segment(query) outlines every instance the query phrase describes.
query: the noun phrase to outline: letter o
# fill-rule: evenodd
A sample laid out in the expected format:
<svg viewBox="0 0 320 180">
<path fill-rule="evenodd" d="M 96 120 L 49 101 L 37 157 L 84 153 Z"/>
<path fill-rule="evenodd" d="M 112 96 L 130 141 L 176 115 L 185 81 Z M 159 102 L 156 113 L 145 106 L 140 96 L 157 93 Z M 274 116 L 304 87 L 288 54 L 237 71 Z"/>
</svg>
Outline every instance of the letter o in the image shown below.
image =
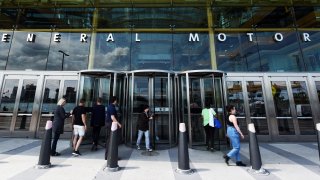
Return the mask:
<svg viewBox="0 0 320 180">
<path fill-rule="evenodd" d="M 219 33 L 218 36 L 218 40 L 222 42 L 224 42 L 226 39 L 226 34 L 222 33 Z"/>
<path fill-rule="evenodd" d="M 274 38 L 275 41 L 281 42 L 283 39 L 283 35 L 280 33 L 275 33 Z"/>
</svg>

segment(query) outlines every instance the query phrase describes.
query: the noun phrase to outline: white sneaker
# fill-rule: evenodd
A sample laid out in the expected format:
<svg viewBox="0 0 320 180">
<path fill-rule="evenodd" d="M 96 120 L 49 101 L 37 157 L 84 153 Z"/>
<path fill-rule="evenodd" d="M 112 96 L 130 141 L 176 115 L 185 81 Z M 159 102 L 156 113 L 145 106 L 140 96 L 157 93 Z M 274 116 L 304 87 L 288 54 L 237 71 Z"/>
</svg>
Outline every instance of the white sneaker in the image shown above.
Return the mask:
<svg viewBox="0 0 320 180">
<path fill-rule="evenodd" d="M 154 151 L 150 148 L 146 150 L 149 152 L 151 152 Z"/>
<path fill-rule="evenodd" d="M 139 145 L 136 145 L 137 150 L 140 150 L 141 149 Z"/>
</svg>

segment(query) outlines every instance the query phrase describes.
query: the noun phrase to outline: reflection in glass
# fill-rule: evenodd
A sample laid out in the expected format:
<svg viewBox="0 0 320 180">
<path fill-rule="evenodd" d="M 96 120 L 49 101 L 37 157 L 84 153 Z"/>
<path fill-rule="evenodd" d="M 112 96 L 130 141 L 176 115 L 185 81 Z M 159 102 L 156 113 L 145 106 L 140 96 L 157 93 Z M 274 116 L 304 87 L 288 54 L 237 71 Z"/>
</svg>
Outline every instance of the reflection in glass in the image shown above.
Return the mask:
<svg viewBox="0 0 320 180">
<path fill-rule="evenodd" d="M 293 125 L 292 115 L 291 114 L 290 105 L 287 88 L 286 83 L 285 81 L 272 81 L 271 84 L 272 93 L 274 102 L 274 105 L 278 122 L 278 126 L 279 134 L 282 135 L 294 135 L 295 133 Z"/>
<path fill-rule="evenodd" d="M 305 81 L 291 81 L 291 85 L 294 101 L 297 114 L 300 131 L 300 134 L 304 135 L 309 134 L 315 134 L 314 125 L 314 123 L 312 117 L 312 113 L 307 90 L 307 86 Z"/>
<path fill-rule="evenodd" d="M 215 13 L 214 20 L 214 27 L 217 28 L 251 28 L 253 23 L 251 12 L 251 7 L 247 7 L 243 6 L 244 7 L 214 7 L 213 10 L 214 15 Z"/>
<path fill-rule="evenodd" d="M 56 11 L 56 24 L 55 22 L 56 27 L 61 29 L 64 28 L 92 28 L 92 22 L 93 12 L 93 8 L 57 8 Z"/>
<path fill-rule="evenodd" d="M 16 20 L 18 13 L 18 9 L 16 8 L 13 9 L 9 8 L 0 8 L 0 29 L 12 29 L 16 24 Z"/>
<path fill-rule="evenodd" d="M 0 112 L 7 113 L 12 113 L 14 109 L 15 102 L 17 94 L 19 80 L 17 79 L 6 79 L 4 83 L 3 90 L 2 88 L 1 101 Z"/>
<path fill-rule="evenodd" d="M 208 28 L 207 10 L 206 7 L 175 7 L 173 8 L 172 9 L 172 20 L 170 23 L 170 25 L 175 25 L 170 27 L 178 28 Z M 167 14 L 170 15 L 170 13 Z"/>
<path fill-rule="evenodd" d="M 47 70 L 55 70 L 74 71 L 83 70 L 88 68 L 88 65 L 90 41 L 89 34 L 87 33 L 88 39 L 87 37 L 87 42 L 80 42 L 81 33 L 63 33 L 55 32 L 51 34 L 55 38 L 55 34 L 60 34 L 61 38 L 60 42 L 54 42 L 54 38 L 53 39 L 52 37 L 49 53 L 47 66 Z"/>
<path fill-rule="evenodd" d="M 30 127 L 30 124 L 32 116 L 22 115 L 18 115 L 16 121 L 15 126 L 15 130 L 18 131 L 28 131 Z"/>
<path fill-rule="evenodd" d="M 319 72 L 320 70 L 320 32 L 316 31 L 304 31 L 302 32 L 298 32 L 301 38 L 299 38 L 305 63 L 307 71 L 312 71 Z M 308 33 L 310 37 L 308 38 L 312 41 L 305 41 L 303 37 L 303 33 Z"/>
<path fill-rule="evenodd" d="M 161 33 L 138 33 L 138 39 L 142 40 L 139 42 L 135 42 L 136 36 L 135 32 L 132 35 L 133 43 L 132 41 L 131 60 L 132 70 L 143 69 L 155 69 L 169 70 L 171 69 L 172 59 L 172 35 L 164 33 L 160 34 Z"/>
<path fill-rule="evenodd" d="M 64 83 L 63 92 L 63 96 L 66 100 L 67 104 L 64 107 L 66 111 L 67 112 L 73 109 L 76 105 L 76 98 L 78 85 L 78 81 L 76 80 L 65 80 Z"/>
<path fill-rule="evenodd" d="M 0 55 L 0 70 L 4 70 L 6 66 L 8 57 L 9 50 L 12 42 L 12 34 L 14 33 L 10 32 L 8 32 L 2 31 L 4 32 L 0 32 L 1 34 L 1 39 L 3 38 L 3 34 L 8 34 L 5 39 L 8 41 L 4 42 L 0 41 L 0 50 L 1 48 Z"/>
<path fill-rule="evenodd" d="M 42 107 L 42 111 L 41 109 L 42 114 L 53 113 L 56 107 L 57 101 L 58 103 L 58 99 L 60 84 L 60 80 L 47 80 L 46 83 L 44 91 Z"/>
<path fill-rule="evenodd" d="M 30 28 L 34 29 L 38 29 L 40 28 L 45 29 L 49 29 L 53 27 L 54 24 L 55 26 L 55 9 L 53 8 L 40 9 L 38 8 L 26 8 L 24 9 L 20 9 L 19 14 L 18 23 L 18 27 L 22 29 Z"/>
<path fill-rule="evenodd" d="M 51 33 L 43 32 L 23 32 L 15 31 L 13 38 L 9 56 L 8 61 L 7 70 L 23 70 L 27 69 L 38 70 L 45 70 L 46 65 L 49 46 Z M 28 34 L 34 34 L 34 41 L 27 42 Z"/>
<path fill-rule="evenodd" d="M 288 72 L 289 71 L 294 72 L 301 71 L 305 71 L 305 67 L 299 45 L 297 37 L 296 32 L 280 32 L 283 36 L 283 40 L 279 42 L 274 40 L 275 32 L 256 32 L 259 49 L 260 58 L 261 58 L 262 71 Z"/>
<path fill-rule="evenodd" d="M 198 33 L 199 41 L 198 43 L 197 41 L 193 42 L 193 41 L 189 42 L 189 39 L 190 33 L 176 33 L 174 34 L 173 35 L 173 47 L 174 65 L 173 69 L 181 71 L 185 70 L 206 69 L 210 69 L 211 67 L 210 46 L 209 41 L 209 37 L 208 33 Z M 197 33 L 193 33 L 194 36 Z"/>
<path fill-rule="evenodd" d="M 97 35 L 95 48 L 94 67 L 96 69 L 122 70 L 129 70 L 130 66 L 130 56 L 131 38 L 131 34 L 129 33 L 111 33 L 113 34 L 105 33 L 98 33 Z M 112 36 L 114 41 L 106 41 L 110 36 L 110 39 L 112 34 Z M 137 44 L 138 46 L 139 44 L 140 43 L 136 42 L 132 42 Z"/>
<path fill-rule="evenodd" d="M 131 17 L 131 21 L 134 28 L 170 28 L 171 22 L 171 8 L 152 8 L 148 7 L 150 8 L 133 8 L 132 16 Z"/>
<path fill-rule="evenodd" d="M 23 80 L 23 84 L 22 88 L 21 93 L 19 104 L 18 112 L 21 113 L 26 113 L 31 114 L 32 112 L 33 107 L 34 103 L 35 94 L 37 86 L 37 80 Z"/>
<path fill-rule="evenodd" d="M 249 41 L 249 36 L 245 33 L 226 33 L 226 41 L 219 41 L 218 38 L 218 34 L 217 32 L 215 42 L 217 61 L 218 69 L 226 71 L 261 71 L 261 63 L 257 44 L 255 40 L 256 36 L 254 35 L 252 36 L 253 42 Z"/>
<path fill-rule="evenodd" d="M 250 117 L 264 117 L 263 119 L 259 118 L 252 118 L 251 121 L 254 122 L 257 134 L 260 135 L 265 135 L 269 134 L 268 127 L 268 123 L 266 117 L 265 104 L 264 99 L 264 95 L 262 89 L 262 82 L 260 81 L 246 81 L 248 96 L 250 112 Z"/>
<path fill-rule="evenodd" d="M 258 28 L 288 28 L 293 27 L 293 17 L 291 12 L 291 8 L 282 6 L 280 7 L 273 7 L 263 6 L 261 7 L 253 7 L 252 10 L 252 15 L 254 23 L 254 25 Z"/>
<path fill-rule="evenodd" d="M 296 23 L 299 28 L 319 28 L 320 26 L 320 24 L 318 20 L 319 19 L 320 7 L 306 6 L 296 6 L 298 7 L 294 7 L 294 11 L 296 20 Z"/>
<path fill-rule="evenodd" d="M 130 18 L 132 18 L 132 8 L 99 8 L 98 11 L 99 15 L 98 22 L 98 28 L 130 28 L 131 22 L 130 23 Z"/>
</svg>

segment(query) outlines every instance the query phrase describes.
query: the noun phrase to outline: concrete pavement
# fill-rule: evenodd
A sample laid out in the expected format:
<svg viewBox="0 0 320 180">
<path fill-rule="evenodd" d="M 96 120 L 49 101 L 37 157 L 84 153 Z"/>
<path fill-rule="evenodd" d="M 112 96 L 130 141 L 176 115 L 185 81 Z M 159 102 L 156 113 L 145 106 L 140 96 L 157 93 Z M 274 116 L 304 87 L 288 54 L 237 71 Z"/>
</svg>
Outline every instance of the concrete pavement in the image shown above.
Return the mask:
<svg viewBox="0 0 320 180">
<path fill-rule="evenodd" d="M 229 180 L 270 179 L 274 180 L 281 179 L 320 179 L 320 170 L 317 143 L 259 143 L 264 168 L 270 172 L 269 176 L 252 175 L 246 171 L 250 168 L 249 164 L 249 148 L 247 143 L 242 144 L 241 154 L 243 162 L 249 165 L 246 167 L 238 167 L 231 160 L 231 166 L 226 166 L 222 157 L 224 153 L 220 151 L 212 152 L 189 149 L 191 168 L 195 170 L 195 173 L 191 175 L 182 175 L 174 172 L 178 165 L 177 160 L 177 148 L 173 148 L 168 150 L 154 151 L 151 156 L 146 156 L 144 152 L 129 148 L 123 145 L 119 146 L 119 155 L 122 159 L 117 162 L 122 169 L 117 172 L 111 172 L 104 170 L 106 163 L 104 159 L 104 150 L 101 146 L 97 152 L 90 152 L 91 145 L 84 145 L 79 149 L 83 156 L 77 157 L 72 157 L 69 145 L 69 141 L 63 140 L 59 140 L 57 150 L 63 154 L 58 157 L 51 157 L 51 162 L 53 166 L 49 169 L 33 169 L 37 162 L 41 144 L 41 140 L 34 139 L 0 138 L 0 179 L 13 179 L 17 180 L 40 179 L 46 180 L 51 179 L 68 180 L 75 179 L 77 180 L 86 179 L 111 180 L 116 179 L 132 180 L 136 179 L 143 180 L 148 180 L 193 179 L 191 180 L 202 179 L 231 179 Z"/>
</svg>

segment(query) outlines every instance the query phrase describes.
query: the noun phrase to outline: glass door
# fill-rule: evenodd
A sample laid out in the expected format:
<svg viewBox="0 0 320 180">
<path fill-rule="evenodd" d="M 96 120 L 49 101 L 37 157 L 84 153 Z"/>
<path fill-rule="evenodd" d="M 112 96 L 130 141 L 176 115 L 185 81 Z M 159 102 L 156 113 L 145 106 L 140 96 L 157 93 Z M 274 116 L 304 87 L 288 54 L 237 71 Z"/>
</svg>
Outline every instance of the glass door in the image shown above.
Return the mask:
<svg viewBox="0 0 320 180">
<path fill-rule="evenodd" d="M 271 85 L 271 89 L 276 117 L 279 135 L 314 135 L 315 133 L 314 124 L 310 102 L 309 95 L 310 94 L 307 85 L 306 77 L 289 77 L 291 78 L 283 77 L 270 77 Z"/>
<path fill-rule="evenodd" d="M 38 107 L 36 101 L 36 94 L 38 94 L 39 88 L 39 80 L 39 76 L 25 76 L 9 75 L 5 75 L 4 78 L 1 92 L 0 109 L 0 114 L 1 120 L 0 126 L 1 130 L 7 130 L 17 132 L 15 133 L 22 132 L 26 132 L 31 131 L 31 125 L 35 122 L 37 118 L 36 112 Z"/>
<path fill-rule="evenodd" d="M 46 121 L 52 119 L 54 114 L 55 108 L 57 107 L 57 103 L 60 98 L 65 98 L 67 103 L 64 107 L 66 112 L 70 112 L 76 105 L 76 97 L 78 90 L 78 76 L 45 76 L 44 81 L 44 86 L 41 101 L 40 116 L 38 124 L 37 137 L 41 137 L 43 135 L 45 126 L 46 125 Z M 72 125 L 71 118 L 67 118 L 65 121 L 65 126 L 64 128 L 65 132 L 72 132 Z"/>
<path fill-rule="evenodd" d="M 206 137 L 201 113 L 206 104 L 210 105 L 217 113 L 218 118 L 223 124 L 224 116 L 224 106 L 222 84 L 222 74 L 218 73 L 210 72 L 188 72 L 184 74 L 180 77 L 181 93 L 181 107 L 180 107 L 182 115 L 182 122 L 185 122 L 188 129 L 189 141 L 190 146 L 194 148 L 201 149 L 206 149 Z M 215 131 L 215 148 L 220 150 L 220 143 L 224 137 L 224 131 L 222 127 L 221 131 Z"/>
<path fill-rule="evenodd" d="M 153 72 L 146 76 L 144 72 L 131 73 L 133 74 L 129 78 L 129 115 L 127 116 L 126 127 L 126 142 L 134 146 L 136 143 L 138 130 L 137 129 L 137 123 L 139 114 L 143 112 L 143 105 L 149 105 L 151 114 L 154 114 L 154 119 L 149 122 L 150 138 L 152 146 L 155 149 L 169 148 L 175 143 L 176 139 L 176 134 L 173 132 L 176 126 L 172 120 L 172 102 L 171 98 L 173 93 L 172 86 L 173 83 L 170 74 L 164 73 L 160 76 Z M 141 148 L 145 146 L 141 144 Z"/>
</svg>

